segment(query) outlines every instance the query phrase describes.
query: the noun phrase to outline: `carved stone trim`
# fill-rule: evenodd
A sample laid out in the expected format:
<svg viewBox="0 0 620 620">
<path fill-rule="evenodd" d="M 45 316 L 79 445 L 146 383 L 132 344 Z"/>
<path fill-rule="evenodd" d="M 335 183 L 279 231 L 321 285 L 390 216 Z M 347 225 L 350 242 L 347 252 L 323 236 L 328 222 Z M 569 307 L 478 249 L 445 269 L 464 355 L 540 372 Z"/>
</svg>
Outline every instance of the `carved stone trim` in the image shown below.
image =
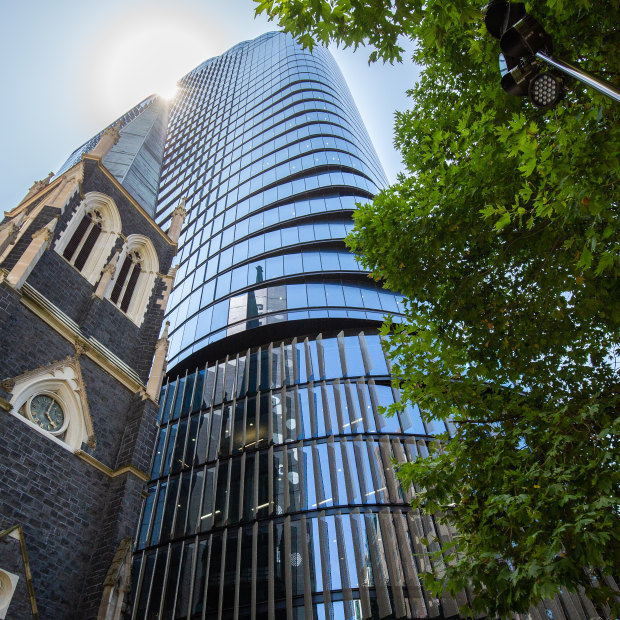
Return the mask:
<svg viewBox="0 0 620 620">
<path fill-rule="evenodd" d="M 94 362 L 132 392 L 144 392 L 145 387 L 136 372 L 108 349 L 92 337 L 88 338 L 83 335 L 79 326 L 70 318 L 26 282 L 22 288 L 23 295 L 21 301 L 30 310 L 58 333 L 72 344 L 78 341 L 84 343 L 85 349 L 83 354 Z"/>
<path fill-rule="evenodd" d="M 80 403 L 80 412 L 84 425 L 86 433 L 86 439 L 85 443 L 90 447 L 96 447 L 96 441 L 93 424 L 86 392 L 86 385 L 83 378 L 80 364 L 78 360 L 80 354 L 76 354 L 38 367 L 15 376 L 9 379 L 5 379 L 5 382 L 13 381 L 13 385 L 12 392 L 16 384 L 28 385 L 34 382 L 38 379 L 44 379 L 48 378 L 55 379 L 66 368 L 72 368 L 74 376 L 69 380 L 62 380 L 68 383 L 72 381 L 75 383 L 75 387 L 69 386 L 72 391 L 77 397 Z M 16 393 L 15 398 L 19 397 Z"/>
<path fill-rule="evenodd" d="M 131 474 L 135 476 L 141 481 L 146 482 L 150 479 L 149 475 L 142 471 L 132 465 L 126 465 L 113 470 L 109 467 L 91 455 L 77 448 L 74 452 L 74 454 L 100 471 L 109 477 L 114 478 L 126 474 Z"/>
</svg>

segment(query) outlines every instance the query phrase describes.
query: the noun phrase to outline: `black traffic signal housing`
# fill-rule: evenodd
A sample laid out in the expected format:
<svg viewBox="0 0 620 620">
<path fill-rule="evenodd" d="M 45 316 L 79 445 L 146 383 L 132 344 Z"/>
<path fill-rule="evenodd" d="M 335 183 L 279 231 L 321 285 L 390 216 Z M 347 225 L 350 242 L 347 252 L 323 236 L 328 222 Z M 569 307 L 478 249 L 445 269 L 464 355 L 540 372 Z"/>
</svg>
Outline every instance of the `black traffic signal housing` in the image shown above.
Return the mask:
<svg viewBox="0 0 620 620">
<path fill-rule="evenodd" d="M 536 53 L 541 52 L 550 55 L 552 51 L 552 40 L 537 20 L 526 12 L 524 3 L 505 0 L 492 0 L 486 8 L 484 20 L 488 32 L 500 41 L 501 55 L 500 53 L 501 86 L 509 94 L 516 96 L 524 96 L 529 95 L 534 105 L 542 109 L 548 109 L 556 105 L 565 93 L 565 86 L 562 77 L 554 72 L 543 78 L 544 73 L 540 73 L 540 66 L 536 59 Z M 533 82 L 536 88 L 530 88 Z"/>
</svg>

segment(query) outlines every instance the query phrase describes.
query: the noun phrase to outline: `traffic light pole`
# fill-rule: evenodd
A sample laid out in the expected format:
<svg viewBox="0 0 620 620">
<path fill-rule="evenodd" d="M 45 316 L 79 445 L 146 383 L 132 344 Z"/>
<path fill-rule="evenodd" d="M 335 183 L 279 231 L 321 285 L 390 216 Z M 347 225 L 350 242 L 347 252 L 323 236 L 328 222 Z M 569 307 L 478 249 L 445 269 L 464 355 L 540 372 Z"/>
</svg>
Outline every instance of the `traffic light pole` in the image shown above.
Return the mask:
<svg viewBox="0 0 620 620">
<path fill-rule="evenodd" d="M 577 67 L 539 51 L 535 56 L 540 60 L 571 77 L 581 81 L 599 92 L 620 103 L 620 89 L 601 79 L 597 78 Z"/>
</svg>

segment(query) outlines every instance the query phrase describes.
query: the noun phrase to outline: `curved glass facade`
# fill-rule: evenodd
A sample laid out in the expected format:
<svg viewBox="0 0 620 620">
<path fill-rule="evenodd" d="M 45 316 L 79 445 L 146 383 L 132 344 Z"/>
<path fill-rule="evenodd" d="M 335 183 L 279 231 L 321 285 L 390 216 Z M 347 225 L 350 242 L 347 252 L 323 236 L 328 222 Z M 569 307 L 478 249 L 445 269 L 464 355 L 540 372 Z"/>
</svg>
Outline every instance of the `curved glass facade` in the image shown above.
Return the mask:
<svg viewBox="0 0 620 620">
<path fill-rule="evenodd" d="M 172 108 L 159 193 L 158 222 L 164 225 L 181 197 L 185 197 L 188 214 L 180 241 L 179 268 L 167 310 L 171 326 L 169 365 L 172 370 L 189 357 L 234 332 L 256 326 L 308 318 L 298 310 L 312 311 L 312 318 L 327 317 L 378 320 L 388 311 L 398 312 L 398 298 L 370 284 L 365 274 L 343 243 L 356 201 L 368 200 L 387 181 L 339 69 L 326 50 L 304 51 L 287 35 L 271 32 L 253 41 L 240 44 L 218 58 L 208 60 L 182 79 L 180 94 Z"/>
<path fill-rule="evenodd" d="M 319 619 L 448 617 L 458 614 L 456 601 L 434 599 L 421 589 L 418 574 L 432 562 L 422 539 L 448 540 L 452 533 L 410 509 L 410 498 L 394 476 L 394 464 L 426 454 L 434 433 L 453 430 L 427 427 L 416 408 L 405 408 L 399 416 L 386 418 L 380 409 L 400 398 L 393 389 L 377 329 L 385 314 L 402 314 L 401 297 L 373 283 L 344 245 L 355 203 L 369 199 L 387 182 L 338 67 L 326 50 L 303 51 L 288 35 L 271 32 L 202 64 L 181 81 L 181 90 L 172 109 L 159 191 L 158 222 L 164 226 L 181 198 L 186 198 L 187 216 L 179 242 L 179 268 L 167 309 L 171 338 L 168 379 L 162 390 L 159 437 L 139 531 L 133 570 L 134 618 L 315 618 Z"/>
</svg>

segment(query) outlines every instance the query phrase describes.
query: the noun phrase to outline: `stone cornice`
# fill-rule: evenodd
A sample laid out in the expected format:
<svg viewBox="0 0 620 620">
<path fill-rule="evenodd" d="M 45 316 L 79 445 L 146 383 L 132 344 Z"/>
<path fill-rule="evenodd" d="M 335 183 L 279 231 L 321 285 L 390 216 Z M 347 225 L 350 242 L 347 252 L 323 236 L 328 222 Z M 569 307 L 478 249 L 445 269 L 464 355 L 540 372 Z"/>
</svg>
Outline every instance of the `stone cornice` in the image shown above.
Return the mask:
<svg viewBox="0 0 620 620">
<path fill-rule="evenodd" d="M 125 474 L 131 474 L 135 476 L 140 480 L 147 483 L 150 478 L 147 474 L 132 465 L 125 465 L 114 470 L 109 467 L 91 455 L 79 449 L 73 453 L 81 459 L 109 477 L 112 478 Z"/>
<path fill-rule="evenodd" d="M 48 193 L 59 186 L 65 176 L 63 175 L 53 181 L 31 197 L 21 203 L 11 210 L 4 212 L 4 216 L 12 218 L 27 209 L 28 207 Z"/>
<path fill-rule="evenodd" d="M 143 397 L 146 393 L 145 386 L 136 372 L 115 354 L 92 336 L 87 338 L 82 332 L 80 326 L 26 282 L 21 289 L 21 302 L 37 316 L 72 344 L 80 346 L 83 350 L 82 355 L 89 358 L 133 393 L 139 392 Z"/>
</svg>

